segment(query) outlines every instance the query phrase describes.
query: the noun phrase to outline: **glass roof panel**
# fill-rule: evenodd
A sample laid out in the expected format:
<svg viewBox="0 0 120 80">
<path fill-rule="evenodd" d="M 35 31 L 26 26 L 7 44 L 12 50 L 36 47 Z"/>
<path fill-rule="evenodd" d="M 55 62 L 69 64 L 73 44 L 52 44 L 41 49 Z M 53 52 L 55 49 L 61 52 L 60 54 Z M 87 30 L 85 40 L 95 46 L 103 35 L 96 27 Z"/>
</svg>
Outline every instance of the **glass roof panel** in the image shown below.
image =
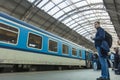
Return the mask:
<svg viewBox="0 0 120 80">
<path fill-rule="evenodd" d="M 67 19 L 62 23 L 66 23 L 65 24 L 72 20 L 71 18 Z"/>
<path fill-rule="evenodd" d="M 56 7 L 52 9 L 48 12 L 51 16 L 52 15 L 59 11 L 60 9 L 58 7 Z"/>
<path fill-rule="evenodd" d="M 79 24 L 75 23 L 70 26 L 72 28 L 75 28 L 73 27 Z"/>
<path fill-rule="evenodd" d="M 66 12 L 72 11 L 71 10 L 71 8 L 69 7 L 67 7 L 62 10 Z"/>
<path fill-rule="evenodd" d="M 42 10 L 43 8 L 46 12 L 54 6 L 56 6 L 51 2 L 47 3 L 49 4 L 45 4 L 47 5 L 42 8 Z"/>
<path fill-rule="evenodd" d="M 65 0 L 50 0 L 56 4 L 60 3 L 61 2 Z"/>
<path fill-rule="evenodd" d="M 74 0 L 71 2 L 75 3 L 79 1 L 86 1 L 84 0 Z"/>
<path fill-rule="evenodd" d="M 86 1 L 90 4 L 91 3 L 96 3 L 103 2 L 103 0 L 88 0 Z"/>
<path fill-rule="evenodd" d="M 59 4 L 58 6 L 61 8 L 63 8 L 67 6 L 67 4 L 63 2 L 64 3 Z"/>
<path fill-rule="evenodd" d="M 76 22 L 73 20 L 71 21 L 67 24 L 69 26 L 73 24 L 74 23 Z"/>
<path fill-rule="evenodd" d="M 61 11 L 57 13 L 52 17 L 54 17 L 58 18 L 60 16 L 64 14 L 64 13 L 65 12 Z"/>
<path fill-rule="evenodd" d="M 37 6 L 40 8 L 46 4 L 46 2 L 47 4 L 49 0 L 45 0 L 41 1 L 41 3 Z"/>
<path fill-rule="evenodd" d="M 83 2 L 77 3 L 76 2 L 75 6 L 78 7 L 82 6 L 87 5 L 86 1 L 81 1 Z M 73 1 L 74 1 L 75 0 L 73 0 Z M 81 5 L 80 6 L 80 4 L 81 4 Z"/>
<path fill-rule="evenodd" d="M 77 15 L 75 15 L 71 17 L 74 18 L 72 19 L 80 17 Z"/>
</svg>

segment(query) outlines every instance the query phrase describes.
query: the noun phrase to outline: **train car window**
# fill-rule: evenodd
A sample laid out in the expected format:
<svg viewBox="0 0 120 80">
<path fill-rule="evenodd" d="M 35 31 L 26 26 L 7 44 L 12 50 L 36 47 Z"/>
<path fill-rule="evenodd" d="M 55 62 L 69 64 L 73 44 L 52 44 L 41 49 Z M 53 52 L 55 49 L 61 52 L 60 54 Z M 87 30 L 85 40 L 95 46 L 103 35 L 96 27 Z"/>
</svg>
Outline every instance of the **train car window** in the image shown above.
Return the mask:
<svg viewBox="0 0 120 80">
<path fill-rule="evenodd" d="M 79 50 L 79 56 L 82 57 L 82 52 L 83 51 Z"/>
<path fill-rule="evenodd" d="M 57 42 L 53 41 L 54 40 L 49 40 L 49 50 L 52 51 L 57 52 L 58 51 L 57 44 L 58 46 Z"/>
<path fill-rule="evenodd" d="M 68 46 L 64 44 L 62 46 L 62 51 L 64 54 L 68 54 Z"/>
<path fill-rule="evenodd" d="M 29 33 L 28 45 L 29 47 L 41 49 L 42 47 L 42 37 L 31 33 Z"/>
<path fill-rule="evenodd" d="M 18 33 L 18 29 L 15 28 L 7 25 L 5 24 L 0 23 L 0 41 L 8 43 L 16 44 L 17 43 Z"/>
<path fill-rule="evenodd" d="M 72 48 L 72 55 L 76 56 L 77 54 L 77 52 L 75 48 Z"/>
</svg>

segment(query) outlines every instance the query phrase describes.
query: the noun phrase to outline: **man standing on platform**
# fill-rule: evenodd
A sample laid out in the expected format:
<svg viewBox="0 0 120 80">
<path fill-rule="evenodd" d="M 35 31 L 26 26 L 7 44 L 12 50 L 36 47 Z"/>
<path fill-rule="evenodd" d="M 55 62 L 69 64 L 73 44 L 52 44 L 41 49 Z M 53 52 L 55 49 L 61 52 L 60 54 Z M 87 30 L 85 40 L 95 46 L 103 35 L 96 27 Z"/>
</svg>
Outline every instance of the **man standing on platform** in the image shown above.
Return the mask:
<svg viewBox="0 0 120 80">
<path fill-rule="evenodd" d="M 107 42 L 105 40 L 105 33 L 104 29 L 100 27 L 100 22 L 98 21 L 97 20 L 94 24 L 94 25 L 97 30 L 95 37 L 95 38 L 90 37 L 92 38 L 90 39 L 93 39 L 95 43 L 95 47 L 97 50 L 99 56 L 99 60 L 101 65 L 101 75 L 98 79 L 97 77 L 97 80 L 110 80 L 109 72 L 107 60 L 107 54 L 109 51 L 109 46 Z"/>
</svg>

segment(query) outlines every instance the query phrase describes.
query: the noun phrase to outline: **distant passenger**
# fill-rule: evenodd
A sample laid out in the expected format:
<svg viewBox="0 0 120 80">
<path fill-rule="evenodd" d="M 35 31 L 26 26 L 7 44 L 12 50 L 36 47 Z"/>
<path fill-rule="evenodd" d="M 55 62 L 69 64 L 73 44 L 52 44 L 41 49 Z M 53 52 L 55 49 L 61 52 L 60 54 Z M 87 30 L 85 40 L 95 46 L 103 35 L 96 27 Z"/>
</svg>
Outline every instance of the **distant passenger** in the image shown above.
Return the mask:
<svg viewBox="0 0 120 80">
<path fill-rule="evenodd" d="M 114 70 L 114 65 L 115 67 L 114 62 L 115 58 L 114 60 L 115 56 L 115 53 L 113 52 L 111 52 L 110 57 L 110 59 L 112 63 L 112 70 Z"/>
<path fill-rule="evenodd" d="M 120 48 L 119 47 L 115 47 L 117 48 L 114 48 L 115 52 L 115 74 L 120 74 Z"/>
<path fill-rule="evenodd" d="M 96 38 L 91 37 L 95 42 L 95 46 L 97 50 L 99 59 L 101 66 L 101 75 L 98 79 L 97 77 L 97 80 L 110 80 L 109 72 L 107 60 L 107 55 L 109 51 L 109 46 L 107 42 L 105 40 L 105 33 L 104 29 L 100 27 L 100 22 L 98 21 L 97 20 L 94 24 L 94 25 L 97 30 L 95 37 Z"/>
<path fill-rule="evenodd" d="M 115 54 L 115 61 L 114 59 L 115 65 L 115 69 L 117 69 L 119 61 L 118 62 L 119 58 L 118 49 L 117 47 L 114 48 Z"/>
</svg>

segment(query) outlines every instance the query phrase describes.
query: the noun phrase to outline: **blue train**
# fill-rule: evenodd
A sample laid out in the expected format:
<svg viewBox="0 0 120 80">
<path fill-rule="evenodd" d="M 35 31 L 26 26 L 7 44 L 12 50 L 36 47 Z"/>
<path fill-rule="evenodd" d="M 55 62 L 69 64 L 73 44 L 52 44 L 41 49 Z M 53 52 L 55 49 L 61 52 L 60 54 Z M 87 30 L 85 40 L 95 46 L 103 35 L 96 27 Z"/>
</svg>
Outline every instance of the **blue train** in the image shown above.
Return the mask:
<svg viewBox="0 0 120 80">
<path fill-rule="evenodd" d="M 39 28 L 32 25 L 26 23 L 8 15 L 2 12 L 0 12 L 0 71 L 6 70 L 10 70 L 9 69 L 14 71 L 19 70 L 37 70 L 44 69 L 39 67 L 44 65 L 45 70 L 46 69 L 47 69 L 51 67 L 49 66 L 54 66 L 54 68 L 60 68 L 63 66 L 69 68 L 74 66 L 75 67 L 85 67 L 90 68 L 91 66 L 91 61 L 92 51 L 89 51 L 81 46 L 74 43 L 58 36 Z M 45 65 L 47 65 L 47 66 L 45 69 Z"/>
</svg>

